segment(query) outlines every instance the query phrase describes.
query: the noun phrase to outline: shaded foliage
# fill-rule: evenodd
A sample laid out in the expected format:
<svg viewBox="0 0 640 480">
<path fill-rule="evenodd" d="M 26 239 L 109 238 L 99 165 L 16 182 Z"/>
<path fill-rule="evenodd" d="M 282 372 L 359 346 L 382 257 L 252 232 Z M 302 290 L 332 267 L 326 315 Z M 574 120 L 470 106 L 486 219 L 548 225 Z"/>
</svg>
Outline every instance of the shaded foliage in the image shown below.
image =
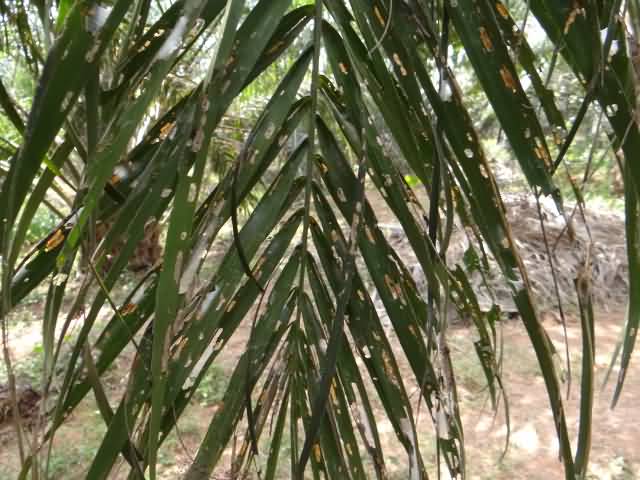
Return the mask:
<svg viewBox="0 0 640 480">
<path fill-rule="evenodd" d="M 109 6 L 90 1 L 62 1 L 50 12 L 36 2 L 36 14 L 1 1 L 4 28 L 16 37 L 25 64 L 39 80 L 27 119 L 1 89 L 1 106 L 21 138 L 10 156 L 0 195 L 3 338 L 9 312 L 39 284 L 49 286 L 43 320 L 44 395 L 57 395 L 39 448 L 45 448 L 69 414 L 88 394 L 93 394 L 108 430 L 87 471 L 88 479 L 107 478 L 119 459 L 129 464 L 131 478 L 155 477 L 160 446 L 241 324 L 250 324 L 249 338 L 185 479 L 209 478 L 236 435 L 244 439 L 232 466 L 234 475 L 249 471 L 256 455 L 266 456 L 265 478 L 273 478 L 286 443 L 292 478 L 302 478 L 305 471 L 331 478 L 386 478 L 385 454 L 371 404 L 379 402 L 407 456 L 411 478 L 427 478 L 428 465 L 418 440 L 415 409 L 406 390 L 411 382 L 419 385 L 438 449 L 437 463 L 455 479 L 465 476 L 464 445 L 455 381 L 446 339 L 448 306 L 471 318 L 478 335 L 475 346 L 495 409 L 502 395 L 496 324 L 500 319 L 497 306 L 483 312 L 467 277 L 467 267 L 446 262 L 452 230 L 463 227 L 474 241 L 468 253 L 486 266 L 490 255 L 504 277 L 535 352 L 546 385 L 567 480 L 586 475 L 589 454 L 594 345 L 588 254 L 576 284 L 584 333 L 580 425 L 575 453 L 567 427 L 555 348 L 540 321 L 527 272 L 507 220 L 494 165 L 485 151 L 483 126 L 475 121 L 457 76 L 470 76 L 509 145 L 507 150 L 534 195 L 552 197 L 572 236 L 571 219 L 565 208 L 567 190 L 582 204 L 581 186 L 564 169 L 566 154 L 588 110 L 596 102 L 611 126 L 609 133 L 623 173 L 630 290 L 628 317 L 614 402 L 620 395 L 640 319 L 637 189 L 640 167 L 632 158 L 640 149 L 640 134 L 635 119 L 635 76 L 620 2 L 598 2 L 599 10 L 572 2 L 532 0 L 530 12 L 573 79 L 583 87 L 580 107 L 572 121 L 564 117 L 553 88 L 538 70 L 550 55 L 537 56 L 504 3 L 466 0 L 428 1 L 354 0 L 300 4 L 285 0 L 177 0 L 160 12 L 147 0 L 116 0 Z M 384 236 L 364 186 L 373 184 L 398 220 L 427 280 L 428 294 L 422 297 L 405 263 Z M 159 219 L 166 230 L 162 257 L 118 305 L 112 296 L 123 287 L 122 274 L 147 230 Z M 25 256 L 28 229 L 52 190 L 63 198 L 63 220 Z M 136 348 L 124 394 L 111 405 L 100 378 L 130 344 Z M 267 92 L 245 135 L 225 135 L 226 114 L 250 95 Z M 32 469 L 46 470 L 46 460 L 25 448 L 21 425 L 15 424 L 26 477 Z M 207 254 L 231 223 L 234 241 L 212 269 Z M 62 342 L 80 311 L 84 317 L 69 354 L 61 361 Z M 395 350 L 372 299 L 375 290 L 401 347 Z M 405 176 L 408 172 L 427 193 L 429 204 L 421 205 Z M 231 143 L 224 166 L 212 161 L 221 150 L 220 137 Z M 413 378 L 404 378 L 397 364 L 405 355 Z M 105 305 L 111 313 L 107 322 L 97 320 Z M 570 189 L 556 186 L 560 174 Z M 11 360 L 5 348 L 5 363 L 11 373 Z M 97 225 L 110 227 L 97 235 Z"/>
</svg>

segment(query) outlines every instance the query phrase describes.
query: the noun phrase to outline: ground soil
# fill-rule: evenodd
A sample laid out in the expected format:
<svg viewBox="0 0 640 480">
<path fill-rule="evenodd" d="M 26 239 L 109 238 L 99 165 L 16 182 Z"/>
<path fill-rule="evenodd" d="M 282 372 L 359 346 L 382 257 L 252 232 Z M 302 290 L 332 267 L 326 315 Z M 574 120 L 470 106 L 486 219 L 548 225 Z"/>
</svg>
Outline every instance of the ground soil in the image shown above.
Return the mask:
<svg viewBox="0 0 640 480">
<path fill-rule="evenodd" d="M 481 371 L 472 349 L 473 334 L 469 326 L 458 325 L 451 328 L 448 337 L 457 378 L 464 431 L 469 479 L 563 479 L 564 475 L 558 457 L 554 426 L 548 406 L 548 398 L 526 332 L 518 319 L 504 321 L 502 328 L 504 339 L 503 378 L 508 395 L 511 435 L 508 451 L 502 459 L 506 433 L 503 408 L 495 416 L 491 409 Z M 590 478 L 606 480 L 626 480 L 640 477 L 640 415 L 637 404 L 640 393 L 640 355 L 636 353 L 628 373 L 622 396 L 614 411 L 609 408 L 617 369 L 604 390 L 600 389 L 614 349 L 620 337 L 623 312 L 597 312 L 596 321 L 596 384 Z M 53 454 L 56 461 L 67 466 L 63 470 L 57 469 L 54 478 L 66 479 L 83 478 L 84 468 L 94 452 L 104 428 L 92 399 L 88 399 L 77 410 L 58 434 Z M 176 478 L 196 452 L 199 441 L 218 406 L 195 404 L 181 421 L 181 435 L 172 438 L 162 452 L 160 472 L 165 479 Z M 576 438 L 579 409 L 581 331 L 579 322 L 571 317 L 567 326 L 572 372 L 572 386 L 566 409 L 572 438 Z M 391 478 L 407 478 L 405 452 L 399 447 L 391 427 L 385 419 L 377 425 L 381 433 Z M 0 479 L 14 478 L 17 465 L 16 444 L 6 431 L 0 443 Z M 428 463 L 435 460 L 431 422 L 423 409 L 419 421 L 423 453 Z M 543 323 L 559 350 L 563 351 L 563 329 L 553 317 L 547 317 Z M 243 338 L 245 331 L 230 346 L 223 369 L 232 369 L 230 359 L 244 348 Z M 122 384 L 111 375 L 106 385 L 115 398 L 121 390 Z M 406 373 L 405 378 L 411 378 L 409 366 L 401 360 L 401 367 Z M 417 399 L 416 386 L 408 383 L 407 390 Z"/>
<path fill-rule="evenodd" d="M 468 479 L 514 479 L 551 480 L 565 478 L 558 457 L 557 441 L 546 392 L 531 345 L 521 321 L 517 317 L 500 323 L 504 341 L 503 380 L 508 396 L 511 434 L 508 450 L 503 456 L 507 431 L 503 406 L 496 415 L 491 409 L 482 371 L 473 349 L 474 332 L 471 326 L 460 323 L 454 324 L 447 334 L 457 380 L 465 439 Z M 608 310 L 599 309 L 596 315 L 596 384 L 589 478 L 605 480 L 628 480 L 640 477 L 640 411 L 637 406 L 640 395 L 640 354 L 635 352 L 619 403 L 614 410 L 609 409 L 618 370 L 614 369 L 609 383 L 600 390 L 614 350 L 620 338 L 624 321 L 624 311 L 621 305 L 611 305 Z M 59 432 L 54 445 L 52 477 L 67 480 L 84 478 L 85 468 L 90 463 L 105 429 L 92 397 L 87 398 L 76 410 Z M 194 404 L 181 418 L 179 435 L 172 435 L 160 452 L 159 474 L 162 479 L 176 479 L 193 458 L 210 419 L 218 408 L 216 402 L 200 402 Z M 572 439 L 577 436 L 579 410 L 581 331 L 579 320 L 570 314 L 566 325 L 571 369 L 571 391 L 565 405 Z M 406 454 L 398 445 L 394 432 L 379 410 L 381 420 L 378 425 L 391 479 L 407 479 L 408 475 Z M 39 321 L 21 323 L 12 339 L 13 352 L 17 364 L 35 354 L 33 347 L 39 334 Z M 0 436 L 0 480 L 15 478 L 19 462 L 15 440 L 7 429 Z M 423 406 L 419 419 L 420 444 L 426 463 L 432 466 L 436 460 L 432 424 Z M 227 375 L 243 350 L 249 327 L 247 322 L 234 336 L 218 366 Z M 121 367 L 110 372 L 105 382 L 107 393 L 115 399 L 121 394 L 129 359 L 124 357 Z M 543 322 L 564 362 L 564 329 L 554 315 L 545 315 Z M 381 198 L 373 197 L 380 224 L 392 224 L 397 220 L 380 206 Z M 399 354 L 400 364 L 405 379 L 413 378 L 407 363 Z M 407 379 L 407 389 L 417 402 L 418 388 Z M 126 478 L 125 469 L 112 474 L 115 479 Z M 434 468 L 430 468 L 430 478 L 436 478 Z M 33 317 L 40 315 L 35 305 Z"/>
<path fill-rule="evenodd" d="M 460 386 L 464 427 L 470 478 L 523 479 L 537 479 L 544 480 L 565 478 L 558 457 L 557 441 L 546 392 L 529 340 L 521 323 L 515 320 L 504 325 L 505 356 L 504 361 L 504 380 L 509 399 L 511 431 L 510 447 L 503 460 L 499 460 L 506 432 L 505 424 L 500 415 L 494 421 L 489 408 L 481 409 L 479 401 L 484 395 L 473 388 L 469 388 L 464 372 L 459 372 L 463 380 Z M 617 369 L 603 391 L 601 387 L 614 349 L 619 340 L 624 316 L 622 312 L 599 312 L 596 322 L 596 338 L 597 346 L 595 372 L 596 386 L 593 414 L 593 432 L 590 471 L 593 479 L 630 479 L 640 477 L 640 415 L 637 404 L 640 392 L 640 355 L 635 354 L 633 367 L 629 370 L 621 399 L 613 411 L 610 407 Z M 565 405 L 571 437 L 577 438 L 579 410 L 581 331 L 579 322 L 571 318 L 567 326 L 572 373 L 571 395 Z M 450 333 L 454 362 L 463 369 L 470 345 L 468 329 L 457 328 Z M 556 320 L 548 317 L 544 325 L 559 350 L 563 348 L 563 329 Z"/>
</svg>

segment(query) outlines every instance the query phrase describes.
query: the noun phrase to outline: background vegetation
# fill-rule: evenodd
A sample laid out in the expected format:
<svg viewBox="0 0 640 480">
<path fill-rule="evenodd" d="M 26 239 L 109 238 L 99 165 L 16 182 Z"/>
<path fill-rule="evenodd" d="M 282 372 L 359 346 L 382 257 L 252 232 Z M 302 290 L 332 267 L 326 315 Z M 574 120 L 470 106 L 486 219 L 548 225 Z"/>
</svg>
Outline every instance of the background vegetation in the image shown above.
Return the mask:
<svg viewBox="0 0 640 480">
<path fill-rule="evenodd" d="M 39 303 L 41 331 L 34 364 L 28 369 L 40 397 L 31 420 L 9 413 L 20 460 L 20 479 L 59 476 L 60 466 L 51 446 L 66 420 L 93 396 L 97 420 L 85 435 L 97 446 L 73 454 L 87 478 L 155 478 L 167 463 L 166 445 L 182 441 L 178 421 L 196 404 L 207 424 L 183 478 L 209 478 L 211 474 L 345 478 L 388 478 L 389 466 L 378 428 L 383 417 L 392 427 L 398 448 L 406 453 L 406 478 L 425 478 L 446 470 L 452 478 L 464 478 L 466 462 L 457 381 L 472 381 L 453 366 L 448 332 L 453 316 L 471 320 L 477 362 L 473 382 L 483 381 L 494 409 L 507 408 L 502 375 L 504 307 L 492 293 L 498 277 L 525 329 L 545 386 L 566 479 L 588 475 L 595 378 L 594 245 L 584 211 L 594 200 L 625 213 L 628 303 L 623 339 L 612 362 L 618 362 L 613 404 L 618 401 L 630 365 L 640 314 L 638 235 L 639 132 L 636 117 L 638 1 L 330 0 L 315 3 L 285 0 L 32 1 L 0 2 L 1 41 L 0 66 L 0 238 L 2 270 L 1 322 L 8 412 L 18 412 L 22 389 L 10 349 L 11 332 L 25 305 Z M 561 356 L 541 320 L 540 307 L 503 198 L 514 191 L 532 195 L 544 230 L 541 200 L 550 204 L 563 223 L 562 233 L 579 259 L 574 292 L 581 332 L 579 427 L 574 439 L 567 424 Z M 392 214 L 420 268 L 421 287 L 378 219 Z M 555 282 L 564 265 L 543 234 L 547 266 Z M 432 446 L 418 439 L 422 421 L 432 426 Z M 108 389 L 115 372 L 127 372 L 118 389 Z M 464 255 L 454 255 L 452 245 L 464 236 Z M 485 306 L 475 277 L 494 302 Z M 409 389 L 417 384 L 418 407 Z"/>
</svg>

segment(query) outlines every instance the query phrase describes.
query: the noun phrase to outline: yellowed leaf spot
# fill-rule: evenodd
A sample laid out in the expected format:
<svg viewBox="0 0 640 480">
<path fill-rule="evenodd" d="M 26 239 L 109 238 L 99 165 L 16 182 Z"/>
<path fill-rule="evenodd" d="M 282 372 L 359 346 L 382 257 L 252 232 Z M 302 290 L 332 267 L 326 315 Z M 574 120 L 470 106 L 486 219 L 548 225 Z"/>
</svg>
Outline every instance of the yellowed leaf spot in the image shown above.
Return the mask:
<svg viewBox="0 0 640 480">
<path fill-rule="evenodd" d="M 377 6 L 374 6 L 374 13 L 380 25 L 384 27 L 386 23 L 384 18 L 379 10 Z"/>
<path fill-rule="evenodd" d="M 371 230 L 368 226 L 365 226 L 365 232 L 366 236 L 370 243 L 375 243 L 375 238 Z"/>
<path fill-rule="evenodd" d="M 580 7 L 576 4 L 568 16 L 564 26 L 564 34 L 567 35 L 571 26 L 575 21 L 578 15 L 580 14 L 584 15 L 585 13 L 584 9 Z"/>
<path fill-rule="evenodd" d="M 171 122 L 170 122 L 163 125 L 160 130 L 159 138 L 163 140 L 165 139 L 173 127 L 175 123 Z"/>
<path fill-rule="evenodd" d="M 255 267 L 254 267 L 256 271 L 262 267 L 266 260 L 266 258 L 265 256 L 261 256 L 256 263 Z"/>
<path fill-rule="evenodd" d="M 268 49 L 267 54 L 270 55 L 277 52 L 284 44 L 286 42 L 280 41 L 278 41 L 278 42 Z"/>
<path fill-rule="evenodd" d="M 219 303 L 217 307 L 216 308 L 217 311 L 224 307 L 227 301 L 226 297 L 223 295 L 222 295 Z"/>
<path fill-rule="evenodd" d="M 540 147 L 536 147 L 538 146 L 534 147 L 534 151 L 538 159 L 542 160 L 543 155 L 542 155 Z"/>
<path fill-rule="evenodd" d="M 316 442 L 313 447 L 313 452 L 316 462 L 321 462 L 322 458 L 321 450 L 319 445 Z"/>
<path fill-rule="evenodd" d="M 337 406 L 339 404 L 336 392 L 336 387 L 335 378 L 332 382 L 330 389 L 330 397 L 333 404 Z"/>
<path fill-rule="evenodd" d="M 406 305 L 406 303 L 401 286 L 399 285 L 401 284 L 396 284 L 395 286 L 395 290 L 396 298 L 400 300 L 400 302 L 404 305 Z"/>
<path fill-rule="evenodd" d="M 533 148 L 536 155 L 536 157 L 544 162 L 546 166 L 550 166 L 550 159 L 545 148 L 542 146 L 537 146 Z"/>
<path fill-rule="evenodd" d="M 395 282 L 393 280 L 388 274 L 385 274 L 384 277 L 385 284 L 392 295 L 392 296 L 396 301 L 398 298 L 398 294 Z"/>
<path fill-rule="evenodd" d="M 405 70 L 402 62 L 398 54 L 397 53 L 393 53 L 393 59 L 397 66 L 398 65 L 399 66 L 402 72 L 403 76 L 406 75 L 406 70 Z"/>
<path fill-rule="evenodd" d="M 348 69 L 346 65 L 344 63 L 340 62 L 339 65 L 339 67 L 342 73 L 346 75 L 347 73 L 348 75 Z"/>
<path fill-rule="evenodd" d="M 64 240 L 65 236 L 61 229 L 57 229 L 54 233 L 47 241 L 44 248 L 44 252 L 48 252 L 59 246 Z"/>
</svg>

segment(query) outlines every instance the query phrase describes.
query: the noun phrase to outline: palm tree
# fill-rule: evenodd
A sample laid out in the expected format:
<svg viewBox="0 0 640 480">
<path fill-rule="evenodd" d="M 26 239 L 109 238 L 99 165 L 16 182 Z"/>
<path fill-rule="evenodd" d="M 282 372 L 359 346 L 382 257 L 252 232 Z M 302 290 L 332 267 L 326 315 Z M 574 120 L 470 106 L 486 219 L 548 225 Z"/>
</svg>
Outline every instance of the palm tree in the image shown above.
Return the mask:
<svg viewBox="0 0 640 480">
<path fill-rule="evenodd" d="M 3 338 L 6 369 L 12 371 L 7 346 L 7 314 L 38 285 L 48 285 L 43 324 L 46 392 L 61 367 L 62 375 L 45 431 L 30 449 L 18 418 L 15 425 L 23 463 L 22 477 L 46 470 L 46 452 L 57 430 L 82 399 L 93 393 L 108 430 L 88 469 L 87 479 L 107 478 L 120 457 L 129 465 L 131 478 L 155 478 L 159 447 L 173 429 L 205 374 L 243 321 L 251 324 L 250 337 L 230 379 L 222 405 L 213 417 L 185 479 L 208 478 L 236 434 L 243 436 L 231 473 L 240 477 L 266 443 L 264 478 L 273 478 L 283 450 L 290 452 L 291 477 L 302 478 L 306 471 L 332 478 L 386 478 L 385 459 L 371 402 L 379 402 L 409 460 L 411 478 L 428 478 L 416 431 L 416 413 L 397 363 L 405 355 L 435 430 L 439 457 L 453 479 L 464 477 L 464 445 L 455 382 L 446 340 L 448 305 L 471 318 L 479 336 L 476 347 L 495 406 L 502 395 L 495 311 L 482 311 L 464 270 L 446 262 L 454 222 L 470 232 L 471 250 L 479 259 L 494 258 L 509 288 L 540 365 L 553 414 L 566 478 L 584 477 L 588 465 L 593 384 L 593 320 L 588 265 L 577 281 L 584 339 L 580 426 L 575 453 L 568 433 L 554 347 L 538 317 L 526 269 L 515 244 L 493 169 L 456 78 L 461 70 L 448 59 L 450 45 L 464 53 L 535 197 L 550 195 L 563 213 L 563 196 L 554 181 L 587 110 L 595 103 L 605 112 L 624 177 L 630 296 L 615 402 L 620 394 L 640 318 L 637 191 L 640 167 L 632 155 L 640 150 L 640 136 L 635 119 L 635 78 L 624 21 L 628 4 L 633 18 L 638 2 L 566 2 L 531 0 L 527 9 L 582 87 L 583 104 L 569 127 L 536 65 L 543 60 L 536 56 L 504 3 L 479 0 L 328 0 L 307 4 L 285 0 L 176 0 L 162 11 L 149 0 L 115 0 L 108 6 L 91 1 L 34 2 L 35 14 L 21 3 L 0 2 L 5 25 L 39 83 L 26 121 L 3 85 L 0 98 L 7 117 L 22 134 L 0 191 Z M 294 56 L 229 167 L 211 189 L 208 163 L 216 130 L 236 99 L 277 62 Z M 423 299 L 405 264 L 380 230 L 365 184 L 373 184 L 397 218 L 427 280 L 428 292 Z M 113 292 L 125 289 L 122 274 L 150 222 L 164 218 L 167 232 L 162 259 L 117 303 Z M 25 236 L 37 208 L 60 181 L 74 187 L 64 220 L 25 256 Z M 114 403 L 107 398 L 100 378 L 130 344 L 136 348 L 125 393 Z M 205 76 L 187 92 L 175 98 L 166 94 L 165 83 L 177 69 L 197 59 L 209 62 Z M 213 273 L 204 270 L 208 251 L 230 221 L 234 241 Z M 419 202 L 384 144 L 389 143 L 428 192 L 428 205 Z M 366 283 L 374 284 L 402 351 L 394 350 Z M 83 320 L 67 358 L 60 360 L 70 323 L 82 312 Z M 244 220 L 238 208 L 263 182 L 267 186 Z M 105 304 L 111 311 L 108 322 L 96 321 Z M 99 224 L 111 226 L 101 239 L 95 235 Z M 519 78 L 526 75 L 533 87 L 525 91 Z M 73 275 L 80 275 L 76 288 L 67 288 Z"/>
</svg>

